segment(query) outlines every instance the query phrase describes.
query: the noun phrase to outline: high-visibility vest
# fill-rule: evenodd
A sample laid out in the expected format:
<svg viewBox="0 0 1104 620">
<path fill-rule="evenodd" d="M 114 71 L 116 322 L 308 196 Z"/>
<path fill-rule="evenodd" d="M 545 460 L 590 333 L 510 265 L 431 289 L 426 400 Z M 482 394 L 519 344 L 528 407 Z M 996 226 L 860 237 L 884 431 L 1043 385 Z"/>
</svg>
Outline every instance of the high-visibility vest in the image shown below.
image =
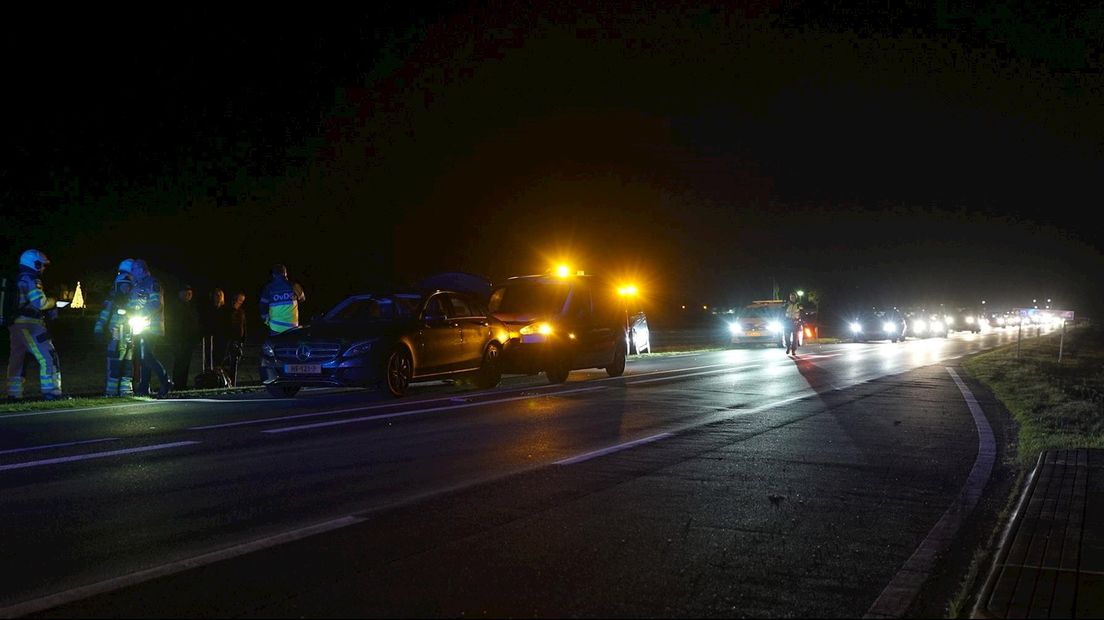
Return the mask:
<svg viewBox="0 0 1104 620">
<path fill-rule="evenodd" d="M 269 330 L 274 333 L 281 333 L 299 325 L 299 302 L 305 300 L 305 295 L 302 289 L 298 284 L 294 284 L 284 278 L 275 278 L 262 289 L 259 301 L 259 306 L 262 319 L 268 326 Z"/>
</svg>

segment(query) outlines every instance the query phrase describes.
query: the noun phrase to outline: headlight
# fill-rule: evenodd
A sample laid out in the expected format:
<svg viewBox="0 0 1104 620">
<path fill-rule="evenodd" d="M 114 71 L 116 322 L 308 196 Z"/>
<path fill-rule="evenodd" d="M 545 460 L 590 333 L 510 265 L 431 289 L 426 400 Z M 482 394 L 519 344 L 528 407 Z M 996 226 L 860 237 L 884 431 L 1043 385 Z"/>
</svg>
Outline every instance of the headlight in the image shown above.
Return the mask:
<svg viewBox="0 0 1104 620">
<path fill-rule="evenodd" d="M 549 335 L 553 333 L 553 329 L 551 324 L 544 322 L 539 322 L 528 325 L 520 329 L 520 335 L 530 335 L 534 334 Z"/>
<path fill-rule="evenodd" d="M 954 318 L 950 316 L 946 316 L 945 319 L 948 326 L 953 325 L 955 322 Z"/>
<path fill-rule="evenodd" d="M 129 318 L 128 322 L 133 334 L 141 334 L 150 324 L 148 317 L 138 316 Z"/>
<path fill-rule="evenodd" d="M 967 316 L 966 318 L 965 316 L 965 321 L 967 324 L 971 324 L 975 322 L 975 317 L 971 316 Z"/>
<path fill-rule="evenodd" d="M 274 349 L 271 343 L 266 341 L 262 344 L 261 348 L 261 352 L 262 356 L 269 357 L 275 357 Z"/>
<path fill-rule="evenodd" d="M 862 327 L 860 323 L 856 322 L 852 322 L 849 326 L 852 333 L 857 333 L 862 331 Z"/>
<path fill-rule="evenodd" d="M 777 333 L 782 331 L 782 327 L 781 322 L 777 321 L 771 321 L 768 325 L 768 329 L 773 332 Z"/>
<path fill-rule="evenodd" d="M 927 325 L 925 321 L 921 320 L 918 320 L 913 323 L 914 332 L 919 333 L 923 333 L 927 330 Z"/>
<path fill-rule="evenodd" d="M 343 355 L 345 358 L 360 356 L 368 354 L 376 340 L 371 340 L 353 343 L 348 347 Z"/>
<path fill-rule="evenodd" d="M 729 323 L 728 326 L 729 330 L 732 335 L 740 335 L 741 331 L 738 323 Z"/>
<path fill-rule="evenodd" d="M 897 328 L 896 324 L 892 322 L 884 322 L 883 327 L 884 331 L 888 333 L 895 332 Z"/>
</svg>

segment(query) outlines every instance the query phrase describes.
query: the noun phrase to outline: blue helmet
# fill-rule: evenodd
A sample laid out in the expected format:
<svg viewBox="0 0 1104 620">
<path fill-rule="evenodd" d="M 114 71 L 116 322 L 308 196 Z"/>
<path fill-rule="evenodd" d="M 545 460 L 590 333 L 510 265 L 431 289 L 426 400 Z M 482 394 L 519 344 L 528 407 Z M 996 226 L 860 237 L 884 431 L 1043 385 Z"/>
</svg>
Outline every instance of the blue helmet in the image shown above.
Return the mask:
<svg viewBox="0 0 1104 620">
<path fill-rule="evenodd" d="M 41 272 L 46 265 L 50 264 L 49 259 L 41 251 L 34 249 L 28 249 L 21 254 L 20 261 L 20 265 L 32 269 L 37 272 Z"/>
<path fill-rule="evenodd" d="M 120 262 L 118 268 L 118 272 L 122 273 L 131 274 L 134 265 L 135 259 L 127 258 Z"/>
</svg>

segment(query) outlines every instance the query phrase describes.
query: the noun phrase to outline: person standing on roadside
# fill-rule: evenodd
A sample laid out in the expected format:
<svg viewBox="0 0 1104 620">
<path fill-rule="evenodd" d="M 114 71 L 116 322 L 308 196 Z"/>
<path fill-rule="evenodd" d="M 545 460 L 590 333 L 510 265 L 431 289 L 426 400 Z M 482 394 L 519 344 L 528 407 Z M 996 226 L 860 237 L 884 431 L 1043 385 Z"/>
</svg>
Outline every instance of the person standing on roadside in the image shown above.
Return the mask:
<svg viewBox="0 0 1104 620">
<path fill-rule="evenodd" d="M 277 334 L 299 326 L 299 304 L 305 300 L 305 294 L 300 284 L 289 281 L 287 268 L 281 264 L 275 264 L 271 270 L 271 280 L 263 287 L 259 301 L 259 308 L 262 321 L 268 326 L 269 334 Z"/>
<path fill-rule="evenodd" d="M 785 305 L 785 311 L 784 336 L 786 347 L 786 353 L 795 355 L 800 341 L 801 329 L 801 317 L 802 307 L 795 293 L 790 292 L 788 301 Z"/>
<path fill-rule="evenodd" d="M 229 321 L 229 329 L 227 351 L 227 366 L 226 370 L 231 386 L 236 386 L 238 382 L 237 373 L 247 335 L 246 326 L 246 317 L 244 309 L 244 304 L 246 297 L 243 292 L 237 292 L 228 310 Z"/>
<path fill-rule="evenodd" d="M 126 308 L 133 285 L 133 277 L 131 273 L 134 259 L 126 258 L 119 264 L 117 274 L 93 329 L 94 336 L 101 342 L 106 341 L 107 373 L 104 396 L 133 396 L 133 353 L 132 338 L 125 336 L 127 319 Z"/>
<path fill-rule="evenodd" d="M 51 336 L 46 326 L 46 319 L 56 317 L 56 300 L 46 295 L 41 277 L 46 267 L 50 262 L 44 253 L 36 249 L 28 249 L 20 257 L 17 291 L 18 295 L 16 315 L 9 326 L 10 352 L 7 370 L 9 399 L 22 399 L 24 395 L 24 365 L 28 354 L 32 355 L 38 363 L 40 373 L 39 378 L 40 391 L 44 400 L 57 400 L 63 398 L 59 360 Z"/>
<path fill-rule="evenodd" d="M 159 385 L 157 396 L 164 399 L 174 387 L 157 355 L 158 349 L 165 332 L 165 317 L 161 284 L 151 273 L 145 261 L 141 259 L 135 259 L 132 268 L 134 283 L 128 303 L 128 316 L 145 318 L 143 328 L 134 328 L 134 336 L 138 344 L 137 353 L 139 357 L 141 370 L 139 383 L 135 390 L 135 394 L 141 396 L 149 396 L 152 376 L 156 375 Z"/>
<path fill-rule="evenodd" d="M 214 288 L 211 292 L 209 302 L 203 309 L 200 315 L 200 322 L 203 347 L 205 351 L 204 355 L 208 365 L 204 370 L 220 365 L 225 358 L 229 329 L 229 318 L 228 309 L 225 304 L 225 292 L 220 288 Z"/>
<path fill-rule="evenodd" d="M 191 285 L 185 284 L 180 288 L 176 300 L 166 308 L 166 321 L 173 354 L 172 381 L 176 389 L 183 389 L 187 388 L 190 366 L 196 345 L 200 337 L 200 325 L 199 312 L 194 301 L 194 291 Z"/>
</svg>

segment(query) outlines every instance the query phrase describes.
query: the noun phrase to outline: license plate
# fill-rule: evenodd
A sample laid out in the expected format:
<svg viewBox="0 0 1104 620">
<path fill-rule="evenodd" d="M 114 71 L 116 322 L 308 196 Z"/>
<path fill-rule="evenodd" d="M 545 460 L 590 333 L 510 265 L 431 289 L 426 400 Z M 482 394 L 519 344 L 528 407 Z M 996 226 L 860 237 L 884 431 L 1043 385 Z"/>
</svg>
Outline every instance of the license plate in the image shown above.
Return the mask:
<svg viewBox="0 0 1104 620">
<path fill-rule="evenodd" d="M 749 331 L 744 334 L 749 337 L 759 337 L 762 335 L 761 332 L 757 331 Z"/>
<path fill-rule="evenodd" d="M 285 373 L 290 374 L 312 374 L 314 375 L 321 374 L 321 364 L 287 364 L 285 367 Z"/>
</svg>

